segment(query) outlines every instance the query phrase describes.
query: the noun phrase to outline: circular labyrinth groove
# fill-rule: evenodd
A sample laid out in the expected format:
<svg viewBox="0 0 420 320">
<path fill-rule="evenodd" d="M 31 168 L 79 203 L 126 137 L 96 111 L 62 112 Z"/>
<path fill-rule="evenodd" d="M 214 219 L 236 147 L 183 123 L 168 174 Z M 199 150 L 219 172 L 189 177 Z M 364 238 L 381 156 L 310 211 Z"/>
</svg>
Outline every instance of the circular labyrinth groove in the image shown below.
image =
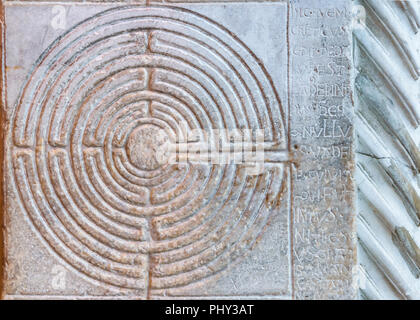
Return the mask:
<svg viewBox="0 0 420 320">
<path fill-rule="evenodd" d="M 248 251 L 264 229 L 283 182 L 283 166 L 271 167 L 259 175 L 248 175 L 244 165 L 219 165 L 207 163 L 159 163 L 159 146 L 195 129 L 211 132 L 216 129 L 264 129 L 265 139 L 287 149 L 280 101 L 270 78 L 261 63 L 249 49 L 229 31 L 204 17 L 186 10 L 166 7 L 124 7 L 103 12 L 77 25 L 55 41 L 41 56 L 35 65 L 21 93 L 11 125 L 14 182 L 23 205 L 33 225 L 56 253 L 77 271 L 106 285 L 140 292 L 166 290 L 196 283 L 217 274 Z"/>
</svg>

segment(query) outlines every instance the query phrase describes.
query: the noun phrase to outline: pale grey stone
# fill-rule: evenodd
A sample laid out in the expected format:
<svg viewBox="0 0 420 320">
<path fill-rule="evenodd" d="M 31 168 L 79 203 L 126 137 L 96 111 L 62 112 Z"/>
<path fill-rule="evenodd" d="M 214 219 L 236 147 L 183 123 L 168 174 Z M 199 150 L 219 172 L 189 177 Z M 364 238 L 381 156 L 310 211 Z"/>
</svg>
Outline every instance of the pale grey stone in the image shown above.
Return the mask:
<svg viewBox="0 0 420 320">
<path fill-rule="evenodd" d="M 360 279 L 360 297 L 364 299 L 420 299 L 419 254 L 420 235 L 418 231 L 419 227 L 420 199 L 419 169 L 420 141 L 419 121 L 420 109 L 420 2 L 415 0 L 405 1 L 383 1 L 367 0 L 353 2 L 360 19 L 353 31 L 355 42 L 354 46 L 356 115 L 355 124 L 357 135 L 357 165 L 355 177 L 358 188 L 358 224 Z"/>
<path fill-rule="evenodd" d="M 4 293 L 6 298 L 116 298 L 155 299 L 176 298 L 355 299 L 357 291 L 355 233 L 352 73 L 351 0 L 301 1 L 222 2 L 190 1 L 124 6 L 120 3 L 5 3 L 6 41 L 5 45 L 7 114 L 5 187 L 6 275 Z M 174 130 L 182 131 L 184 122 L 187 130 L 236 129 L 263 129 L 265 163 L 261 167 L 235 163 L 229 165 L 199 162 L 173 164 L 160 162 L 161 148 L 172 141 Z"/>
</svg>

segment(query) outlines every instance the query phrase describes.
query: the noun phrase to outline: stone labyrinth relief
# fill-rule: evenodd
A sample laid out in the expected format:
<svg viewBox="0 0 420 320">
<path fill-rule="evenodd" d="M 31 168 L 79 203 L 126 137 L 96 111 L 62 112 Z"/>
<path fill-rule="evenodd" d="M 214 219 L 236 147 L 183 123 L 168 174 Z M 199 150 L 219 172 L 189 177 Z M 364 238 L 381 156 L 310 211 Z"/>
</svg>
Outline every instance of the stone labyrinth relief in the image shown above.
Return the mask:
<svg viewBox="0 0 420 320">
<path fill-rule="evenodd" d="M 111 286 L 138 290 L 165 289 L 184 286 L 212 276 L 224 270 L 234 260 L 241 257 L 262 233 L 283 183 L 282 165 L 255 177 L 246 174 L 244 165 L 178 164 L 160 164 L 156 159 L 156 145 L 193 129 L 263 128 L 275 147 L 286 149 L 286 142 L 281 105 L 269 75 L 250 50 L 224 28 L 204 17 L 182 9 L 132 7 L 106 11 L 78 25 L 53 43 L 39 59 L 22 92 L 12 123 L 13 146 L 11 151 L 16 189 L 32 224 L 56 253 L 79 272 Z M 158 137 L 161 128 L 167 135 Z"/>
<path fill-rule="evenodd" d="M 306 66 L 305 55 L 326 39 L 302 40 L 289 23 L 306 24 L 306 12 L 287 3 L 188 3 L 172 5 L 70 4 L 65 2 L 59 11 L 54 4 L 6 3 L 4 19 L 7 27 L 5 40 L 7 123 L 5 154 L 6 232 L 6 278 L 3 291 L 6 298 L 63 298 L 128 297 L 145 299 L 178 298 L 259 297 L 276 299 L 353 297 L 352 198 L 342 198 L 338 204 L 331 204 L 334 199 L 315 199 L 311 194 L 323 187 L 312 183 L 313 172 L 325 169 L 330 175 L 353 166 L 344 156 L 351 153 L 347 134 L 352 130 L 343 119 L 324 119 L 297 85 L 305 85 L 304 75 L 297 75 L 292 65 Z M 335 24 L 349 23 L 340 16 L 346 13 L 348 2 L 339 6 L 329 5 Z M 336 110 L 347 110 L 347 97 L 339 97 L 336 91 L 328 93 L 325 103 L 344 104 Z M 52 28 L 53 12 L 65 12 L 65 28 Z M 310 105 L 304 115 L 296 115 L 297 106 Z M 316 148 L 332 158 L 316 159 Z M 323 23 L 321 18 L 308 16 L 312 23 Z M 334 152 L 338 147 L 343 156 L 338 160 Z M 347 55 L 333 61 L 346 63 Z M 296 1 L 304 9 L 311 4 Z M 331 188 L 336 188 L 335 181 L 326 183 Z"/>
</svg>

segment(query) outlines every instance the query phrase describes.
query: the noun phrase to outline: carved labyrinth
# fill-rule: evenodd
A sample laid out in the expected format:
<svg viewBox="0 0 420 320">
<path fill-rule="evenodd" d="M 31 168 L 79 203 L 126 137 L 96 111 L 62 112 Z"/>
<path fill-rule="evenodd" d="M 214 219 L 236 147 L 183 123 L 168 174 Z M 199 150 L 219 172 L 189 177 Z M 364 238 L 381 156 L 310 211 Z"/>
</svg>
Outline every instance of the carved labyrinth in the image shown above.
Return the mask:
<svg viewBox="0 0 420 320">
<path fill-rule="evenodd" d="M 243 165 L 217 165 L 202 163 L 162 164 L 156 160 L 157 146 L 188 130 L 201 129 L 209 131 L 219 128 L 264 128 L 266 139 L 279 149 L 287 149 L 280 101 L 269 76 L 255 55 L 231 33 L 203 16 L 181 9 L 158 7 L 125 7 L 104 12 L 77 25 L 53 43 L 39 59 L 21 93 L 11 125 L 14 144 L 11 150 L 15 186 L 28 217 L 52 250 L 77 271 L 106 285 L 141 292 L 163 293 L 166 289 L 193 285 L 222 271 L 233 261 L 247 252 L 266 226 L 272 208 L 276 203 L 283 184 L 283 165 L 269 166 L 262 175 L 248 176 Z M 179 123 L 186 123 L 188 128 L 180 128 Z"/>
</svg>

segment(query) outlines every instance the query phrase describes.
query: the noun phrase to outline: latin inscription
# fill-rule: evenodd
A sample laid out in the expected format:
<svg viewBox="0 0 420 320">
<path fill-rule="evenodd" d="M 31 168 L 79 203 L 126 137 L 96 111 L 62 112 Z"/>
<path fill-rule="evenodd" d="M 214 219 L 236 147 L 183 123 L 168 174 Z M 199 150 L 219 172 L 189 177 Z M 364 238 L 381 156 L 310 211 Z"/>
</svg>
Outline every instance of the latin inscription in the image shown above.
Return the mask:
<svg viewBox="0 0 420 320">
<path fill-rule="evenodd" d="M 351 90 L 351 59 L 350 25 L 351 11 L 345 1 L 334 1 L 334 7 L 314 7 L 315 1 L 292 1 L 290 30 L 291 100 L 291 122 L 290 137 L 295 152 L 296 162 L 293 167 L 294 186 L 293 193 L 293 253 L 295 282 L 295 298 L 303 299 L 353 298 L 355 293 L 352 281 L 352 270 L 354 262 L 353 240 L 353 201 L 354 189 L 352 175 L 353 152 L 352 142 L 353 138 Z"/>
</svg>

